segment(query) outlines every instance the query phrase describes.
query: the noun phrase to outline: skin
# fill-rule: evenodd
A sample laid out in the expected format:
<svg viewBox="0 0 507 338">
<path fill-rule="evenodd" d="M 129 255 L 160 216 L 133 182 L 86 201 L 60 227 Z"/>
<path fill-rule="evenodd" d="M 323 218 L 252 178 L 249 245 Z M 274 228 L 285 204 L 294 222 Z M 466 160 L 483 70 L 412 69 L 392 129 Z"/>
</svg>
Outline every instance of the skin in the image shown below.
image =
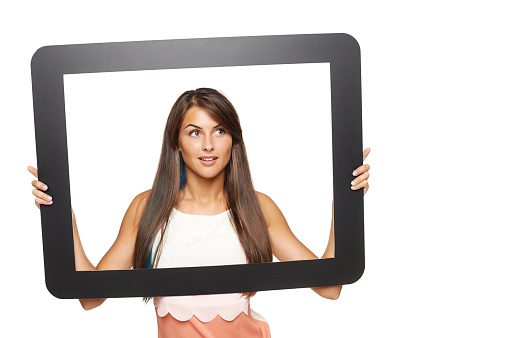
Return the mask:
<svg viewBox="0 0 507 338">
<path fill-rule="evenodd" d="M 232 136 L 205 111 L 198 107 L 192 107 L 186 113 L 179 134 L 179 147 L 186 165 L 187 173 L 186 194 L 178 196 L 183 198 L 175 207 L 183 213 L 199 215 L 216 215 L 227 210 L 224 189 L 224 169 L 230 159 L 232 144 Z M 96 267 L 88 260 L 80 240 L 74 213 L 72 210 L 76 267 L 78 271 L 101 270 L 125 270 L 131 268 L 138 225 L 150 190 L 136 196 L 125 213 L 117 238 L 111 247 Z M 280 209 L 267 195 L 256 192 L 266 221 L 273 254 L 279 261 L 287 261 L 313 259 L 319 258 L 296 238 L 290 229 Z M 363 164 L 351 174 L 356 177 L 351 183 L 351 190 L 364 189 L 364 193 L 368 192 L 369 164 Z M 53 204 L 52 197 L 45 193 L 49 187 L 36 179 L 32 181 L 33 193 L 37 207 Z M 323 298 L 335 299 L 339 297 L 342 286 L 311 288 Z M 332 218 L 328 244 L 322 258 L 334 258 L 334 222 Z M 103 303 L 106 299 L 83 299 L 79 300 L 85 310 L 93 309 Z M 200 160 L 203 156 L 216 157 L 216 162 L 210 166 L 205 166 Z M 29 165 L 28 170 L 37 178 L 37 169 Z M 370 147 L 363 151 L 363 162 L 370 152 Z"/>
</svg>

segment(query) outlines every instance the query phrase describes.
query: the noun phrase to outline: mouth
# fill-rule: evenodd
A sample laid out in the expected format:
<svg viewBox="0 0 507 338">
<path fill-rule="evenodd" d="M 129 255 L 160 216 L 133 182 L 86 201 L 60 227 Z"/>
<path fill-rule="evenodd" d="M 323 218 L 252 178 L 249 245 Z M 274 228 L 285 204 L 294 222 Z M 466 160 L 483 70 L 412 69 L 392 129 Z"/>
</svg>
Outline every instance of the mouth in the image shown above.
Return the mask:
<svg viewBox="0 0 507 338">
<path fill-rule="evenodd" d="M 199 157 L 200 162 L 204 165 L 209 166 L 213 165 L 217 161 L 218 157 L 214 156 L 202 156 L 204 157 Z"/>
</svg>

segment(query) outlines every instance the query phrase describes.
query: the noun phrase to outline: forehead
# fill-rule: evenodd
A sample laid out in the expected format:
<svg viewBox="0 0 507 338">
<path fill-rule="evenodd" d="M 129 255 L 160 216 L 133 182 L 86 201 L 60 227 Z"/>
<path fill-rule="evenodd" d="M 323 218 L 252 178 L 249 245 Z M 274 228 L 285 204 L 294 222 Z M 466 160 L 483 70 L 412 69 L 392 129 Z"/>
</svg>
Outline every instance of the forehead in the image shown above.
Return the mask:
<svg viewBox="0 0 507 338">
<path fill-rule="evenodd" d="M 185 128 L 189 124 L 193 124 L 202 128 L 209 127 L 214 127 L 220 123 L 214 119 L 207 111 L 202 108 L 197 106 L 193 106 L 186 112 L 182 124 L 182 128 Z"/>
</svg>

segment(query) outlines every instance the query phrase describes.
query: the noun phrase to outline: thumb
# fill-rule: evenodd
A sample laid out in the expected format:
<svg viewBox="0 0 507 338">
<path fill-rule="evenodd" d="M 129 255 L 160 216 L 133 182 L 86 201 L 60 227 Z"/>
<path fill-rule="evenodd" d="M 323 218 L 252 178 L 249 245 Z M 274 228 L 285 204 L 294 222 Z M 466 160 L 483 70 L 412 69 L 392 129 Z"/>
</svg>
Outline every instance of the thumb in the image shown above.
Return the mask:
<svg viewBox="0 0 507 338">
<path fill-rule="evenodd" d="M 363 152 L 363 162 L 369 154 L 371 150 L 371 148 L 366 148 Z"/>
<path fill-rule="evenodd" d="M 31 173 L 37 178 L 38 178 L 38 173 L 37 169 L 31 166 L 29 166 L 28 165 L 27 170 Z"/>
</svg>

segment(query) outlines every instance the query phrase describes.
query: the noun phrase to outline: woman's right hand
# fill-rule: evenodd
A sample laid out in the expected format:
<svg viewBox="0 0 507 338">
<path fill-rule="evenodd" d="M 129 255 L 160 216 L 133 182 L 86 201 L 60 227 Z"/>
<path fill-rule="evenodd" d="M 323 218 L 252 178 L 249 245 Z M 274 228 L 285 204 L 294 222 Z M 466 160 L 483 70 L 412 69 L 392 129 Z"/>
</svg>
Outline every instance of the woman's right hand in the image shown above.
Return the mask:
<svg viewBox="0 0 507 338">
<path fill-rule="evenodd" d="M 37 179 L 38 178 L 38 174 L 37 169 L 31 166 L 28 166 L 28 171 L 34 175 L 36 179 L 32 181 L 32 186 L 36 189 L 33 189 L 32 193 L 35 197 L 35 202 L 36 206 L 40 209 L 40 204 L 47 205 L 51 205 L 53 202 L 52 198 L 53 197 L 43 192 L 48 190 L 48 189 L 47 185 Z"/>
</svg>

